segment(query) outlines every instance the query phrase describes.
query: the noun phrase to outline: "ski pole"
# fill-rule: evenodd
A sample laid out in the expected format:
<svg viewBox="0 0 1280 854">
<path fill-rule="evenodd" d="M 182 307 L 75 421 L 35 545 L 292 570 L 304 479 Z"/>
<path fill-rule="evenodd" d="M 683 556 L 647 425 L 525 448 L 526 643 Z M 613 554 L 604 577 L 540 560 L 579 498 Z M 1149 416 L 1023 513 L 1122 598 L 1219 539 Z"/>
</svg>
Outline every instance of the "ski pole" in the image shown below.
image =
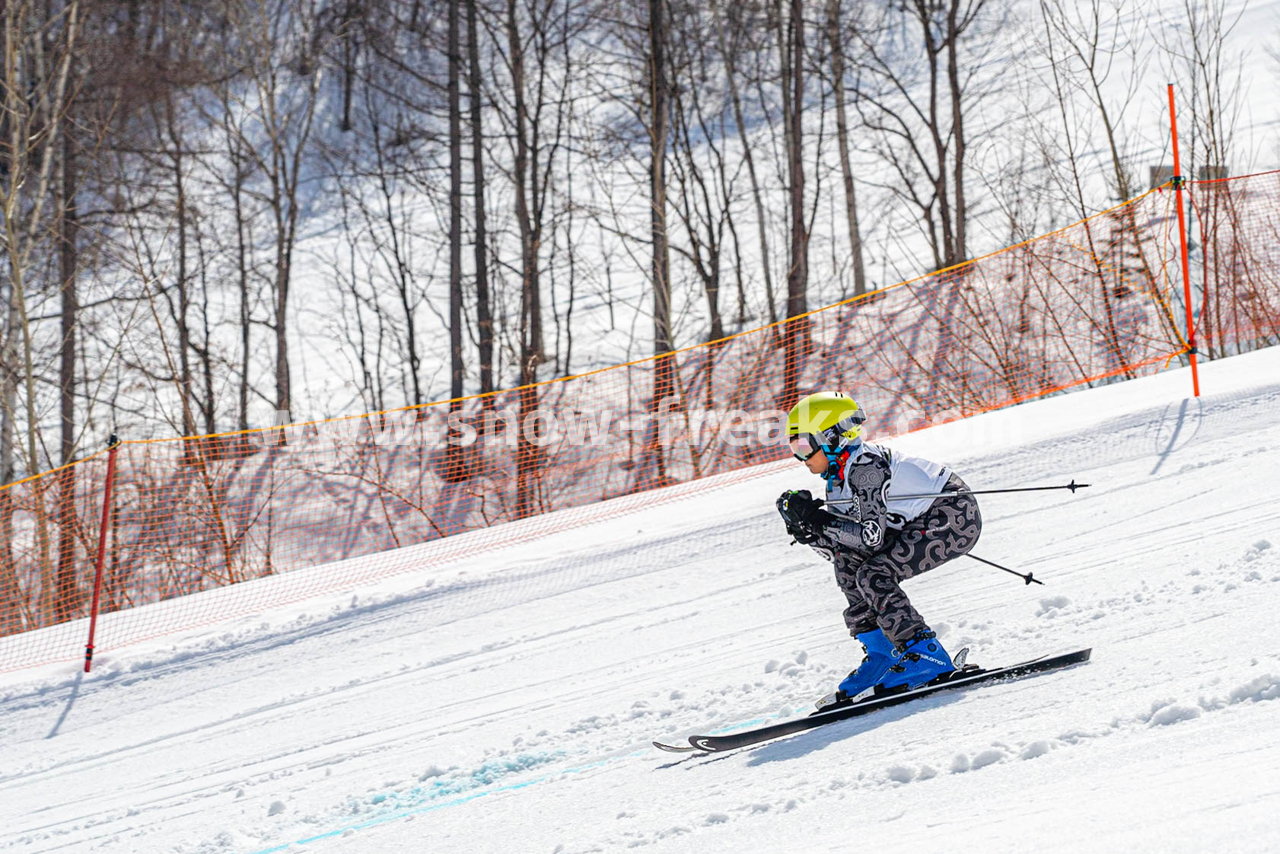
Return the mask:
<svg viewBox="0 0 1280 854">
<path fill-rule="evenodd" d="M 886 497 L 891 500 L 909 500 L 957 496 L 1013 493 L 1067 489 L 1073 493 L 1078 489 L 1089 487 L 1091 484 L 1077 484 L 1073 479 L 1069 484 L 1061 485 L 998 489 L 946 491 L 937 493 L 904 495 L 890 495 Z M 829 505 L 839 505 L 853 503 L 854 499 L 837 499 L 825 503 Z"/>
<path fill-rule="evenodd" d="M 1008 568 L 989 560 L 967 553 L 967 556 L 982 563 L 999 569 L 1024 579 L 1025 584 L 1028 586 L 1033 583 L 1043 585 L 1044 583 L 1034 578 L 1032 573 L 1028 573 L 1024 574 Z"/>
</svg>

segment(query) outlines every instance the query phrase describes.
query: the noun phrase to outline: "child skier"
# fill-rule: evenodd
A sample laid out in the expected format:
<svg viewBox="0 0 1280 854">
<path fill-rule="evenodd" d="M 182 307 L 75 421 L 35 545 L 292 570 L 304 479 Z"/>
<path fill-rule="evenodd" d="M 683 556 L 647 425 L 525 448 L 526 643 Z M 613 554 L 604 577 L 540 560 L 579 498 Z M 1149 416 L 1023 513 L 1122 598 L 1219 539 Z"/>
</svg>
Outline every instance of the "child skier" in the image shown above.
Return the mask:
<svg viewBox="0 0 1280 854">
<path fill-rule="evenodd" d="M 843 620 L 865 649 L 864 661 L 840 683 L 836 699 L 852 698 L 876 688 L 916 687 L 955 669 L 952 660 L 900 587 L 900 582 L 934 568 L 971 550 L 981 533 L 981 518 L 977 502 L 961 479 L 942 464 L 903 455 L 861 439 L 864 413 L 853 399 L 839 392 L 821 392 L 804 397 L 788 414 L 787 431 L 793 455 L 826 481 L 826 501 L 813 498 L 808 490 L 783 492 L 776 504 L 790 535 L 834 563 L 836 580 L 848 601 Z M 941 497 L 906 498 L 894 496 L 931 495 L 939 493 L 958 493 Z"/>
</svg>

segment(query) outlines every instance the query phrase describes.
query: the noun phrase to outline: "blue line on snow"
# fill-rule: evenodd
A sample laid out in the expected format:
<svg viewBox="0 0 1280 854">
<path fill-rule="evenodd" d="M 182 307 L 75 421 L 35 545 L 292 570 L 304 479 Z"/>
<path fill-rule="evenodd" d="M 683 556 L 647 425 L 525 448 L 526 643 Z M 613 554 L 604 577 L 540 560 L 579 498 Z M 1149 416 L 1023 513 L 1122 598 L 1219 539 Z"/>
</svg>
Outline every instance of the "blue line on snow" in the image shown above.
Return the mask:
<svg viewBox="0 0 1280 854">
<path fill-rule="evenodd" d="M 645 751 L 637 751 L 625 756 L 601 760 L 539 777 L 534 779 L 474 792 L 454 799 L 395 811 L 385 815 L 348 825 L 316 835 L 253 852 L 253 854 L 277 854 L 288 850 L 293 846 L 307 845 L 319 841 L 343 835 L 349 831 L 356 831 L 402 819 L 409 816 L 421 814 L 461 804 L 484 797 L 500 793 L 529 787 L 544 782 L 557 776 L 582 772 L 605 765 L 618 759 L 642 755 Z"/>
<path fill-rule="evenodd" d="M 361 830 L 399 820 L 408 817 L 462 804 L 491 795 L 525 788 L 545 782 L 557 776 L 579 773 L 606 765 L 617 760 L 644 755 L 647 751 L 642 750 L 610 759 L 600 760 L 538 777 L 531 780 L 508 784 L 490 789 L 486 788 L 445 801 L 438 801 L 424 805 L 400 809 L 381 816 L 345 826 L 313 836 L 256 851 L 251 854 L 276 854 L 287 851 L 294 846 L 301 846 L 343 835 L 348 832 Z M 714 734 L 747 728 L 767 722 L 779 716 L 771 718 L 760 718 L 744 722 L 737 722 L 731 726 L 718 728 Z M 377 796 L 374 800 L 375 804 L 382 802 L 384 796 Z"/>
</svg>

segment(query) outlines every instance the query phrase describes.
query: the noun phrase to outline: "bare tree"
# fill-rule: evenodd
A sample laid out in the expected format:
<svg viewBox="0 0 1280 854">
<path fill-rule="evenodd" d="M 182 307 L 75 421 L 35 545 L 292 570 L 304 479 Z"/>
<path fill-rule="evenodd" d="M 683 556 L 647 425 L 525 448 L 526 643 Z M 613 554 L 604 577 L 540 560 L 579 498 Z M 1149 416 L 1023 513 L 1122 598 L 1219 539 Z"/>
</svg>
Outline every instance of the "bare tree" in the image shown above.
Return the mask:
<svg viewBox="0 0 1280 854">
<path fill-rule="evenodd" d="M 879 21 L 860 30 L 859 86 L 855 102 L 879 154 L 896 180 L 880 185 L 916 210 L 920 228 L 931 252 L 935 270 L 954 266 L 968 258 L 967 229 L 970 216 L 966 180 L 970 144 L 966 119 L 983 93 L 976 89 L 977 70 L 983 66 L 985 41 L 999 22 L 991 19 L 988 7 L 997 8 L 991 0 L 913 0 L 900 6 L 887 7 Z M 989 76 L 982 85 L 994 86 Z"/>
<path fill-rule="evenodd" d="M 523 0 L 506 0 L 500 24 L 501 38 L 494 41 L 504 76 L 494 86 L 496 112 L 509 141 L 509 175 L 520 261 L 510 265 L 518 277 L 520 302 L 515 358 L 521 388 L 520 407 L 522 420 L 537 408 L 538 393 L 536 387 L 540 367 L 550 360 L 545 340 L 544 297 L 545 236 L 555 230 L 559 153 L 568 140 L 568 117 L 575 69 L 569 45 L 579 38 L 589 19 L 581 3 L 571 0 L 527 2 Z M 538 447 L 522 440 L 516 462 L 516 515 L 521 517 L 535 511 L 542 456 Z"/>
<path fill-rule="evenodd" d="M 806 106 L 804 4 L 801 0 L 788 0 L 788 12 L 784 15 L 779 7 L 777 18 L 781 39 L 783 108 L 786 137 L 788 184 L 788 208 L 790 219 L 790 262 L 788 270 L 787 317 L 796 317 L 807 312 L 808 258 L 809 232 L 806 215 L 804 149 L 804 119 Z M 793 335 L 802 335 L 803 325 L 792 324 Z"/>
<path fill-rule="evenodd" d="M 461 80 L 462 60 L 460 0 L 448 0 L 448 42 L 447 46 L 448 84 L 449 208 L 449 293 L 450 388 L 451 408 L 456 409 L 464 392 L 463 311 L 462 255 L 463 251 L 463 197 Z"/>
<path fill-rule="evenodd" d="M 447 22 L 447 74 L 449 177 L 449 313 L 448 317 L 450 370 L 449 411 L 451 415 L 461 411 L 465 374 L 463 314 L 463 138 L 461 97 L 462 53 L 460 0 L 448 0 Z M 459 444 L 448 445 L 444 476 L 448 481 L 457 482 L 464 479 L 467 472 L 463 456 L 464 450 Z"/>
<path fill-rule="evenodd" d="M 1243 56 L 1230 50 L 1229 38 L 1246 10 L 1231 11 L 1223 0 L 1181 0 L 1181 26 L 1155 34 L 1169 81 L 1175 81 L 1184 178 L 1218 179 L 1228 177 L 1234 161 L 1254 153 L 1240 151 L 1236 132 L 1246 103 Z M 1267 327 L 1265 300 L 1259 300 L 1257 287 L 1249 282 L 1247 255 L 1238 238 L 1242 228 L 1239 200 L 1231 183 L 1201 185 L 1191 208 L 1204 253 L 1216 261 L 1202 265 L 1202 304 L 1197 334 L 1188 342 L 1208 353 L 1230 353 L 1238 344 L 1231 330 L 1239 328 L 1240 318 L 1253 314 L 1252 322 L 1260 329 Z"/>
<path fill-rule="evenodd" d="M 649 0 L 646 23 L 648 39 L 647 74 L 648 101 L 650 238 L 651 248 L 650 278 L 653 295 L 653 352 L 656 357 L 653 367 L 653 390 L 650 407 L 655 414 L 661 410 L 664 401 L 675 395 L 675 358 L 669 354 L 675 349 L 672 328 L 672 298 L 670 248 L 667 224 L 667 181 L 666 164 L 670 135 L 669 32 L 669 9 L 666 0 Z M 666 483 L 665 449 L 661 447 L 655 421 L 648 454 L 654 466 L 653 481 L 657 486 Z"/>
<path fill-rule="evenodd" d="M 474 220 L 474 265 L 476 304 L 476 321 L 479 370 L 479 392 L 484 395 L 494 391 L 494 320 L 490 296 L 488 236 L 486 202 L 486 180 L 483 138 L 483 88 L 481 82 L 480 47 L 477 20 L 477 0 L 466 0 L 467 18 L 468 78 L 468 94 L 470 114 L 471 156 Z M 486 404 L 492 403 L 490 398 L 485 398 Z"/>
<path fill-rule="evenodd" d="M 157 117 L 157 124 L 167 136 L 168 147 L 165 153 L 173 183 L 176 266 L 174 277 L 177 305 L 170 304 L 170 313 L 175 323 L 177 334 L 177 360 L 179 373 L 176 379 L 182 414 L 182 435 L 191 436 L 197 432 L 193 404 L 194 381 L 191 360 L 193 350 L 190 318 L 192 290 L 190 215 L 189 211 L 187 147 L 176 113 L 175 94 L 170 89 L 157 108 L 163 115 Z"/>
<path fill-rule="evenodd" d="M 0 468 L 7 474 L 14 468 L 10 452 L 19 383 L 25 392 L 25 469 L 28 475 L 39 470 L 45 457 L 40 453 L 35 339 L 27 292 L 38 249 L 48 244 L 44 211 L 57 175 L 56 167 L 63 143 L 61 137 L 70 95 L 68 89 L 79 36 L 80 5 L 74 0 L 56 8 L 32 2 L 8 2 L 3 9 L 3 68 L 0 125 L 7 133 L 3 143 L 3 240 L 9 283 L 9 320 L 4 348 L 4 388 L 2 398 L 5 440 Z M 49 521 L 44 504 L 45 478 L 35 480 L 36 498 L 35 517 L 38 564 L 41 568 L 39 616 L 51 619 L 64 607 L 65 578 L 55 578 L 49 555 Z M 72 496 L 64 481 L 62 506 L 65 511 Z M 0 613 L 0 620 L 10 622 L 15 615 Z M 0 572 L 12 572 L 12 565 L 6 561 Z M 64 219 L 61 238 L 69 235 Z M 15 582 L 0 581 L 6 588 Z M 3 513 L 12 512 L 7 502 Z"/>
<path fill-rule="evenodd" d="M 826 35 L 830 51 L 830 70 L 835 102 L 837 131 L 837 143 L 845 201 L 845 212 L 849 236 L 850 256 L 854 280 L 854 297 L 866 293 L 866 283 L 861 232 L 858 210 L 857 196 L 850 153 L 850 132 L 846 104 L 847 98 L 845 78 L 846 74 L 845 44 L 848 40 L 842 21 L 842 0 L 827 0 L 826 11 Z"/>
<path fill-rule="evenodd" d="M 790 250 L 787 283 L 786 317 L 791 319 L 783 334 L 784 356 L 782 387 L 776 400 L 778 407 L 789 407 L 797 397 L 797 386 L 802 365 L 811 344 L 809 321 L 803 317 L 808 311 L 809 250 L 810 232 L 806 201 L 806 175 L 804 161 L 806 98 L 805 76 L 807 69 L 805 53 L 804 4 L 801 0 L 788 0 L 785 12 L 782 0 L 776 0 L 774 7 L 774 25 L 778 39 L 786 163 L 787 208 L 789 216 L 789 238 Z"/>
<path fill-rule="evenodd" d="M 537 146 L 530 141 L 530 110 L 528 104 L 524 25 L 515 0 L 507 0 L 505 24 L 508 50 L 507 61 L 511 78 L 511 86 L 514 157 L 512 172 L 515 196 L 515 216 L 519 232 L 521 296 L 521 352 L 520 356 L 521 386 L 535 381 L 537 366 L 547 359 L 543 341 L 542 304 L 538 257 L 542 223 L 537 217 L 536 195 L 538 191 Z"/>
<path fill-rule="evenodd" d="M 1056 93 L 1055 106 L 1062 124 L 1046 135 L 1045 143 L 1062 146 L 1049 154 L 1046 161 L 1071 177 L 1062 190 L 1064 196 L 1072 201 L 1072 213 L 1084 217 L 1093 207 L 1088 201 L 1092 194 L 1082 181 L 1082 173 L 1088 172 L 1086 152 L 1095 135 L 1091 131 L 1097 121 L 1106 145 L 1109 195 L 1117 201 L 1132 198 L 1138 191 L 1131 134 L 1126 132 L 1130 108 L 1138 94 L 1138 75 L 1131 75 L 1132 83 L 1122 88 L 1113 85 L 1117 72 L 1126 67 L 1145 67 L 1149 53 L 1143 37 L 1125 18 L 1120 0 L 1090 0 L 1084 3 L 1068 3 L 1063 0 L 1040 0 L 1041 38 L 1037 48 L 1048 60 L 1041 75 L 1048 78 L 1048 90 Z"/>
<path fill-rule="evenodd" d="M 292 404 L 292 374 L 290 364 L 289 321 L 294 252 L 298 239 L 302 199 L 299 192 L 310 163 L 308 159 L 323 70 L 312 8 L 303 0 L 265 0 L 256 7 L 244 7 L 235 22 L 237 45 L 246 64 L 250 88 L 242 97 L 241 107 L 252 117 L 252 124 L 245 129 L 245 152 L 249 154 L 266 183 L 265 195 L 272 225 L 273 261 L 271 327 L 275 346 L 275 406 L 278 412 L 289 412 Z"/>
<path fill-rule="evenodd" d="M 1189 112 L 1192 120 L 1179 123 L 1184 130 L 1186 163 L 1206 168 L 1208 174 L 1229 166 L 1235 151 L 1236 130 L 1245 105 L 1240 94 L 1245 91 L 1243 57 L 1229 49 L 1229 37 L 1246 11 L 1242 8 L 1231 12 L 1225 0 L 1180 0 L 1182 26 L 1157 30 L 1153 35 L 1159 45 L 1169 80 L 1174 81 L 1182 91 L 1181 108 Z"/>
<path fill-rule="evenodd" d="M 671 324 L 671 294 L 669 240 L 667 229 L 667 195 L 666 162 L 670 131 L 668 65 L 669 14 L 665 0 L 648 0 L 647 30 L 649 47 L 647 61 L 648 101 L 650 234 L 652 257 L 650 269 L 654 306 L 654 355 L 661 355 L 674 349 Z M 654 393 L 655 403 L 672 392 L 669 360 L 661 360 L 656 368 L 658 374 Z"/>
<path fill-rule="evenodd" d="M 705 34 L 718 23 L 698 5 L 681 5 L 681 15 L 673 23 L 671 43 L 673 54 L 672 114 L 673 118 L 672 158 L 673 204 L 684 232 L 684 244 L 677 243 L 674 248 L 691 267 L 702 285 L 708 312 L 707 340 L 714 341 L 726 336 L 721 300 L 729 241 L 737 237 L 733 222 L 734 184 L 745 164 L 743 159 L 731 165 L 732 156 L 726 152 L 730 109 L 717 80 L 720 60 L 713 52 L 714 41 Z M 743 276 L 739 275 L 735 322 L 739 327 L 745 322 L 746 298 Z M 737 251 L 737 265 L 741 268 L 741 251 Z"/>
<path fill-rule="evenodd" d="M 1100 136 L 1106 142 L 1103 172 L 1108 189 L 1117 202 L 1137 195 L 1133 131 L 1128 127 L 1130 106 L 1138 96 L 1136 81 L 1124 90 L 1108 84 L 1118 67 L 1144 67 L 1149 57 L 1144 36 L 1120 14 L 1122 6 L 1094 0 L 1082 5 L 1068 5 L 1056 0 L 1042 0 L 1040 7 L 1041 36 L 1036 47 L 1047 57 L 1042 80 L 1059 121 L 1047 126 L 1037 119 L 1029 125 L 1040 141 L 1051 178 L 1058 187 L 1057 198 L 1067 205 L 1070 216 L 1084 218 L 1096 210 L 1091 182 L 1091 152 Z M 1117 286 L 1116 271 L 1122 271 L 1131 283 L 1154 283 L 1155 271 L 1140 224 L 1135 219 L 1135 207 L 1125 205 L 1103 220 L 1085 219 L 1082 229 L 1092 262 L 1086 270 L 1102 312 L 1091 320 L 1109 365 L 1127 368 L 1118 330 L 1118 319 L 1136 299 L 1127 285 Z M 1157 312 L 1166 323 L 1169 314 Z M 1168 329 L 1176 341 L 1176 329 Z"/>
<path fill-rule="evenodd" d="M 714 19 L 713 23 L 720 55 L 724 63 L 725 77 L 742 154 L 748 173 L 757 229 L 760 257 L 759 264 L 764 284 L 767 320 L 772 324 L 778 320 L 776 295 L 771 271 L 773 262 L 769 246 L 768 225 L 762 180 L 757 170 L 754 148 L 749 134 L 744 99 L 739 81 L 742 76 L 740 68 L 741 56 L 746 50 L 757 20 L 748 5 L 731 2 L 722 11 L 717 8 L 718 0 L 709 0 Z"/>
<path fill-rule="evenodd" d="M 27 304 L 27 274 L 31 271 L 36 250 L 46 238 L 44 212 L 53 184 L 62 142 L 60 137 L 69 97 L 68 83 L 79 34 L 80 4 L 74 0 L 53 11 L 36 2 L 11 2 L 4 5 L 4 60 L 2 125 L 7 132 L 4 151 L 3 240 L 10 284 L 11 340 L 7 349 L 17 360 L 7 360 L 9 370 L 21 377 L 25 390 L 26 442 L 26 470 L 31 473 L 39 469 L 37 401 L 36 397 L 35 344 Z M 5 395 L 7 416 L 14 418 L 10 395 Z"/>
<path fill-rule="evenodd" d="M 77 326 L 79 322 L 77 164 L 74 138 L 68 127 L 62 134 L 61 172 L 57 197 L 56 225 L 59 263 L 60 316 L 59 355 L 59 418 L 60 426 L 59 465 L 63 467 L 59 476 L 58 518 L 59 526 L 56 614 L 58 621 L 72 618 L 71 608 L 76 599 L 76 473 L 70 465 L 75 459 L 77 447 Z M 70 125 L 68 114 L 64 113 L 58 120 Z"/>
</svg>

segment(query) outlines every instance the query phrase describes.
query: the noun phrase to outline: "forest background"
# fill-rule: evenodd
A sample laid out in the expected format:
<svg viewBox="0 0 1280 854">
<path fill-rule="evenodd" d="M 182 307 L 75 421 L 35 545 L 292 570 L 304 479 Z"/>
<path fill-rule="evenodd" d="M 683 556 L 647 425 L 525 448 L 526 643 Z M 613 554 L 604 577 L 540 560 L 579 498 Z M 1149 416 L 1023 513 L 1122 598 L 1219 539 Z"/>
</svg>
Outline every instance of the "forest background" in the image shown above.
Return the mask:
<svg viewBox="0 0 1280 854">
<path fill-rule="evenodd" d="M 1274 88 L 1280 57 L 1269 47 L 1280 24 L 1224 0 L 1149 2 L 1038 0 L 801 0 L 604 3 L 599 0 L 135 0 L 14 0 L 4 5 L 0 125 L 0 300 L 0 484 L 73 461 L 107 440 L 212 433 L 459 398 L 646 357 L 758 327 L 978 256 L 1078 220 L 1169 180 L 1167 81 L 1178 85 L 1187 178 L 1240 174 L 1280 160 Z M 1270 51 L 1271 79 L 1245 79 L 1244 60 Z"/>
</svg>

